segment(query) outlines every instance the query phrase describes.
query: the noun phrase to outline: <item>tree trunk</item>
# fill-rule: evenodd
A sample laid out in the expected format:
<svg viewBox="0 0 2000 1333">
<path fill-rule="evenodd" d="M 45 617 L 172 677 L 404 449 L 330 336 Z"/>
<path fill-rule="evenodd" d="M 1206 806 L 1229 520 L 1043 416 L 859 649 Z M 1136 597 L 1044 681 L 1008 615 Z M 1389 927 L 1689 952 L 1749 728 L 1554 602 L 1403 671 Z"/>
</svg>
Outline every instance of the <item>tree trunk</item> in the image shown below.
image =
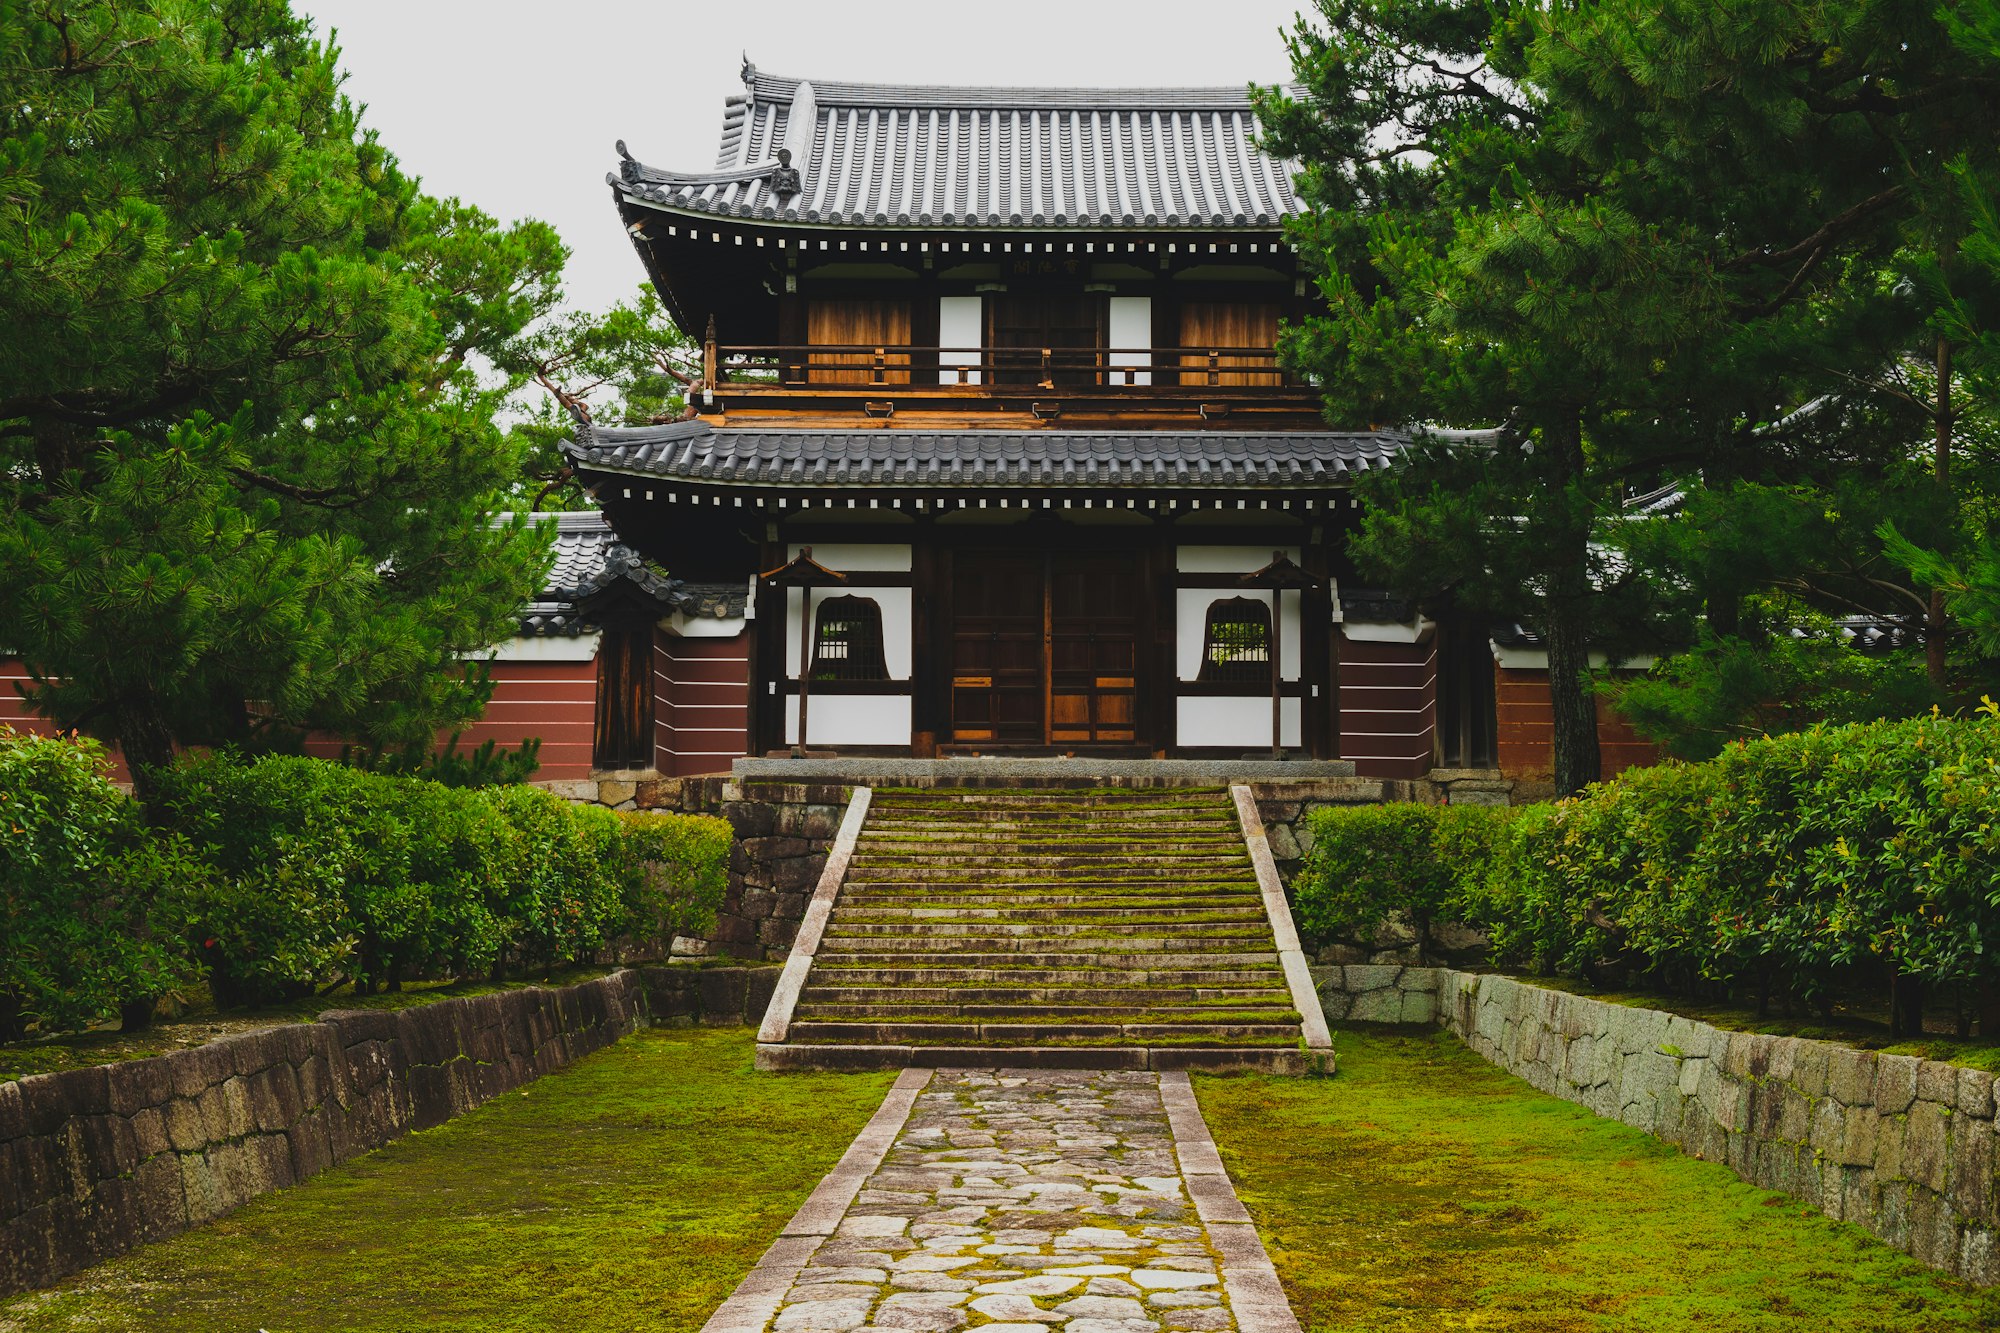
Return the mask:
<svg viewBox="0 0 2000 1333">
<path fill-rule="evenodd" d="M 172 737 L 154 699 L 148 695 L 136 697 L 129 696 L 112 711 L 113 739 L 119 747 L 131 773 L 135 792 L 143 804 L 150 804 L 157 790 L 155 772 L 171 763 L 175 751 Z"/>
<path fill-rule="evenodd" d="M 1954 423 L 1951 389 L 1953 369 L 1953 349 L 1949 339 L 1939 337 L 1935 353 L 1936 388 L 1935 392 L 1933 477 L 1946 506 L 1946 513 L 1956 512 L 1951 503 L 1951 470 Z M 1949 626 L 1944 592 L 1935 589 L 1931 592 L 1924 622 L 1924 630 L 1927 674 L 1931 683 L 1941 690 L 1949 687 L 1947 649 Z"/>
<path fill-rule="evenodd" d="M 1554 568 L 1548 571 L 1548 608 L 1543 627 L 1552 712 L 1554 777 L 1558 796 L 1574 795 L 1601 776 L 1595 701 L 1585 684 L 1590 663 L 1586 607 L 1593 590 L 1589 582 L 1589 516 L 1573 492 L 1584 474 L 1581 422 L 1573 413 L 1549 424 L 1543 439 L 1557 465 L 1555 502 L 1566 509 L 1560 521 L 1565 524 Z"/>
</svg>

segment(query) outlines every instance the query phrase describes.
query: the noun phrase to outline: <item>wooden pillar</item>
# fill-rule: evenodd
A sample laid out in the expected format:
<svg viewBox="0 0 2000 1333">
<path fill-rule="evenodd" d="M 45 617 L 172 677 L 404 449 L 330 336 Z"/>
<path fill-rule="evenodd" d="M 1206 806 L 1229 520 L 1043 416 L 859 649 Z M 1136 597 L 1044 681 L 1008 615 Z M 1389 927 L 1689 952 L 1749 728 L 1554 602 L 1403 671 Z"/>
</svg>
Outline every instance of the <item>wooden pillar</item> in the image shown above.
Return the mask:
<svg viewBox="0 0 2000 1333">
<path fill-rule="evenodd" d="M 1337 628 L 1333 623 L 1333 600 L 1335 595 L 1323 531 L 1312 531 L 1301 547 L 1302 568 L 1323 581 L 1322 586 L 1301 592 L 1301 678 L 1307 690 L 1302 703 L 1302 746 L 1310 756 L 1321 760 L 1340 757 L 1340 727 L 1338 655 L 1335 644 Z M 1314 697 L 1313 686 L 1319 686 L 1318 697 Z"/>
<path fill-rule="evenodd" d="M 750 706 L 748 724 L 750 753 L 757 757 L 782 748 L 786 702 L 785 628 L 788 610 L 788 593 L 762 581 L 758 590 L 758 614 L 754 633 L 750 635 Z M 771 539 L 762 542 L 760 560 L 761 569 L 773 569 L 785 563 L 785 545 L 781 540 Z"/>
<path fill-rule="evenodd" d="M 948 723 L 940 714 L 937 679 L 950 673 L 949 661 L 938 652 L 936 626 L 938 553 L 935 543 L 935 531 L 927 515 L 920 517 L 912 545 L 912 619 L 911 623 L 912 671 L 912 755 L 922 759 L 936 756 L 939 734 Z"/>
</svg>

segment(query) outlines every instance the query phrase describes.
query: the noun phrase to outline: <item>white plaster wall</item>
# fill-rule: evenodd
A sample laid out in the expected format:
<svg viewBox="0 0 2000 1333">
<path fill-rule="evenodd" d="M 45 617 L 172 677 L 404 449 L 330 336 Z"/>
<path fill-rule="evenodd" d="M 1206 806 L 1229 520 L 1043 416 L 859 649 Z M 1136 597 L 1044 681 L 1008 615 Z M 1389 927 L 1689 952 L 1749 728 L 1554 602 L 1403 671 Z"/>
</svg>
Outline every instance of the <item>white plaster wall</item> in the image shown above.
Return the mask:
<svg viewBox="0 0 2000 1333">
<path fill-rule="evenodd" d="M 891 680 L 909 680 L 912 675 L 913 638 L 911 589 L 868 587 L 850 591 L 815 589 L 813 593 L 814 618 L 818 618 L 820 605 L 834 596 L 853 595 L 874 600 L 880 609 L 883 629 L 885 665 Z M 787 623 L 784 668 L 787 679 L 798 679 L 804 642 L 802 625 L 803 589 L 787 589 Z"/>
<path fill-rule="evenodd" d="M 1177 698 L 1176 744 L 1180 746 L 1222 746 L 1249 750 L 1271 746 L 1271 713 L 1269 697 L 1239 697 Z M 1298 746 L 1301 742 L 1300 699 L 1286 697 L 1280 701 L 1281 745 Z"/>
<path fill-rule="evenodd" d="M 940 296 L 939 345 L 940 349 L 974 349 L 940 352 L 939 383 L 945 385 L 958 384 L 958 372 L 950 367 L 977 364 L 983 342 L 983 298 L 977 295 Z M 966 382 L 973 385 L 981 382 L 980 371 L 968 372 Z"/>
<path fill-rule="evenodd" d="M 823 542 L 811 544 L 814 562 L 836 572 L 910 572 L 913 566 L 912 548 L 909 544 Z M 794 543 L 787 547 L 787 560 L 794 559 L 804 551 L 806 545 Z M 815 590 L 815 600 L 826 590 Z"/>
<path fill-rule="evenodd" d="M 596 657 L 601 638 L 599 633 L 592 632 L 573 636 L 519 636 L 496 645 L 484 656 L 489 660 L 500 662 L 590 661 Z M 483 655 L 474 653 L 467 656 L 476 658 Z"/>
<path fill-rule="evenodd" d="M 908 745 L 911 740 L 912 699 L 907 695 L 813 695 L 808 712 L 811 733 L 806 745 Z M 798 698 L 795 694 L 786 699 L 785 744 L 798 744 Z M 1263 731 L 1268 736 L 1268 720 Z"/>
<path fill-rule="evenodd" d="M 1176 567 L 1179 572 L 1240 574 L 1251 573 L 1263 568 L 1271 562 L 1274 551 L 1281 551 L 1290 560 L 1297 564 L 1301 557 L 1297 546 L 1239 546 L 1181 545 L 1176 548 Z"/>
<path fill-rule="evenodd" d="M 1150 349 L 1152 340 L 1152 317 L 1150 296 L 1111 296 L 1109 300 L 1108 346 L 1113 349 Z M 1111 367 L 1147 365 L 1149 357 L 1146 351 L 1113 352 L 1108 360 Z M 1151 371 L 1135 374 L 1133 380 L 1136 385 L 1151 385 Z M 1111 382 L 1121 386 L 1124 382 L 1124 375 L 1114 375 Z"/>
<path fill-rule="evenodd" d="M 1176 669 L 1178 680 L 1193 681 L 1199 674 L 1208 607 L 1214 602 L 1239 596 L 1262 601 L 1268 606 L 1274 594 L 1271 590 L 1202 588 L 1190 589 L 1176 590 Z M 1283 680 L 1297 680 L 1300 672 L 1300 593 L 1287 591 L 1276 595 L 1282 598 L 1278 623 L 1280 632 L 1280 669 Z M 1263 730 L 1268 735 L 1268 721 Z"/>
<path fill-rule="evenodd" d="M 744 617 L 717 618 L 710 616 L 691 617 L 676 611 L 665 624 L 671 633 L 681 638 L 732 638 L 742 633 L 748 625 Z"/>
</svg>

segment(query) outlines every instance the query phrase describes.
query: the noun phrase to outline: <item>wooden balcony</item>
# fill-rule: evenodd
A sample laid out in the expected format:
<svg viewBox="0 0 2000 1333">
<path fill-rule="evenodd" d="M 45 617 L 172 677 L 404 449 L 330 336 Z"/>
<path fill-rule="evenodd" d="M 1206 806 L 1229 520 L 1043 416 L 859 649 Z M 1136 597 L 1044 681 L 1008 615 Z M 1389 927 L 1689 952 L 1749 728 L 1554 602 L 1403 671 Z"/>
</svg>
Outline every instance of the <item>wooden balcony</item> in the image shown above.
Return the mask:
<svg viewBox="0 0 2000 1333">
<path fill-rule="evenodd" d="M 906 345 L 708 345 L 703 348 L 706 389 L 697 404 L 705 420 L 779 425 L 774 418 L 811 416 L 815 425 L 871 424 L 884 428 L 935 429 L 1058 427 L 1069 429 L 1310 429 L 1320 423 L 1318 389 L 1283 371 L 1272 348 L 947 348 Z"/>
</svg>

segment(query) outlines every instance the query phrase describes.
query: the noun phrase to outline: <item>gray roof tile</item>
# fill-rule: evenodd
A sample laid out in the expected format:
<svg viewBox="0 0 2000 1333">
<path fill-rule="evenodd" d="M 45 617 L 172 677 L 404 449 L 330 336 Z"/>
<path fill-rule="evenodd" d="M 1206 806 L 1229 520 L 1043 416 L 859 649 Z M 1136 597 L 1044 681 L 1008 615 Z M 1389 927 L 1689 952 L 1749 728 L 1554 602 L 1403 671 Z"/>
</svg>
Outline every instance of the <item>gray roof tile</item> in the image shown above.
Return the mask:
<svg viewBox="0 0 2000 1333">
<path fill-rule="evenodd" d="M 746 66 L 746 93 L 729 98 L 716 170 L 703 173 L 669 173 L 626 158 L 611 182 L 628 197 L 674 209 L 734 218 L 856 226 L 1113 228 L 1156 227 L 1274 230 L 1300 207 L 1290 182 L 1294 166 L 1261 152 L 1247 87 L 1145 90 L 958 88 L 817 82 L 766 75 Z M 796 192 L 779 192 L 772 180 L 783 147 L 800 175 Z M 812 132 L 791 129 L 794 109 L 812 106 Z"/>
<path fill-rule="evenodd" d="M 1346 486 L 1357 473 L 1386 467 L 1406 446 L 1406 437 L 1392 432 L 1297 432 L 980 430 L 936 432 L 914 430 L 714 428 L 699 421 L 630 428 L 595 428 L 565 447 L 583 469 L 727 485 L 802 488 L 1105 488 L 1262 490 Z"/>
<path fill-rule="evenodd" d="M 555 561 L 537 598 L 523 607 L 519 619 L 524 635 L 576 636 L 595 628 L 596 622 L 585 602 L 623 580 L 660 605 L 662 614 L 675 609 L 691 616 L 726 617 L 743 615 L 748 585 L 692 583 L 659 574 L 620 540 L 600 511 L 531 515 L 536 522 L 556 524 Z"/>
</svg>

